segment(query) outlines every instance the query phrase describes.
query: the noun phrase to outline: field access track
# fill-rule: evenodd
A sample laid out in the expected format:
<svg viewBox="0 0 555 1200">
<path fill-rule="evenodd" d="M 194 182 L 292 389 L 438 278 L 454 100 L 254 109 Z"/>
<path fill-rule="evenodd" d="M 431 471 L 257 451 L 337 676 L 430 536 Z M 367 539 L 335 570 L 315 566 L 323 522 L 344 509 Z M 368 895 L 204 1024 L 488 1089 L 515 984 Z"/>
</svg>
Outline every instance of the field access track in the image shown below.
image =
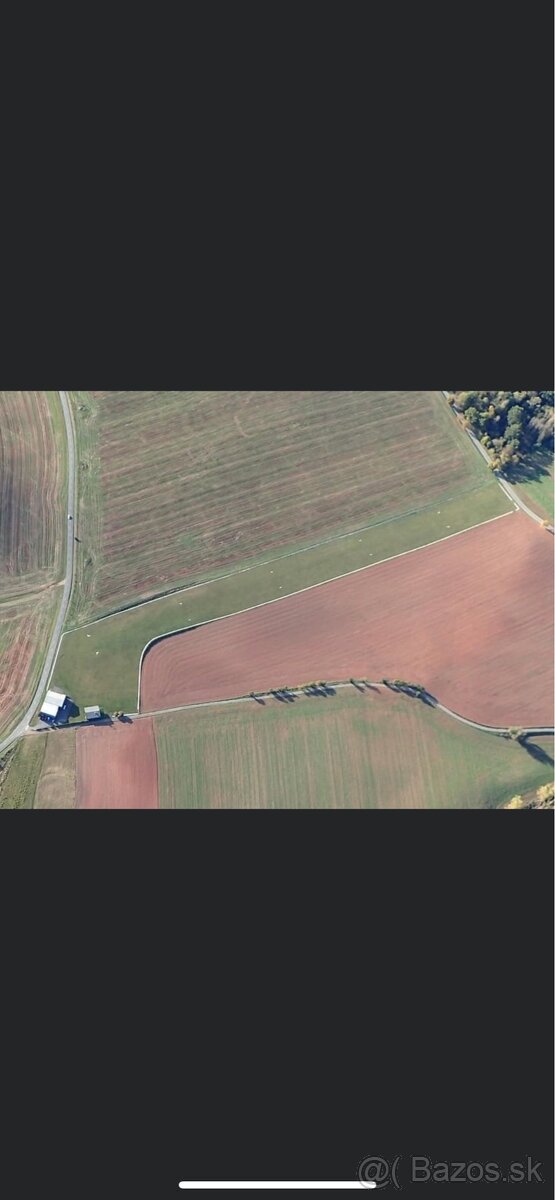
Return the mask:
<svg viewBox="0 0 555 1200">
<path fill-rule="evenodd" d="M 77 732 L 77 809 L 158 809 L 158 780 L 156 747 L 152 722 L 147 720 L 135 724 L 116 721 L 112 724 L 79 728 Z M 62 731 L 58 736 L 66 736 Z"/>
<path fill-rule="evenodd" d="M 447 540 L 309 590 L 165 639 L 147 652 L 142 671 L 141 710 L 150 712 L 182 704 L 215 701 L 271 688 L 329 679 L 399 677 L 421 683 L 444 704 L 463 716 L 494 726 L 552 725 L 553 537 L 520 513 L 513 513 Z"/>
</svg>

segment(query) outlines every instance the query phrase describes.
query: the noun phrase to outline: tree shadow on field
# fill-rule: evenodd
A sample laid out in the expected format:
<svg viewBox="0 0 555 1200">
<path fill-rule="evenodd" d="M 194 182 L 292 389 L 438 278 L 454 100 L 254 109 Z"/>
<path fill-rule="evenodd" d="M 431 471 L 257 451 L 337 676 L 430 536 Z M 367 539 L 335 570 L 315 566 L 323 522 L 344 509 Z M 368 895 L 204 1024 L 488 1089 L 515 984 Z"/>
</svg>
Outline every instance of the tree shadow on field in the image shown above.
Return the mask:
<svg viewBox="0 0 555 1200">
<path fill-rule="evenodd" d="M 553 439 L 548 439 L 541 447 L 537 446 L 531 451 L 527 453 L 519 463 L 508 466 L 505 470 L 506 478 L 512 483 L 524 483 L 532 481 L 539 481 L 543 477 L 550 476 L 553 463 Z"/>
<path fill-rule="evenodd" d="M 537 761 L 543 764 L 553 766 L 554 762 L 553 758 L 540 746 L 533 742 L 529 742 L 525 739 L 520 743 L 523 749 L 532 757 Z"/>
</svg>

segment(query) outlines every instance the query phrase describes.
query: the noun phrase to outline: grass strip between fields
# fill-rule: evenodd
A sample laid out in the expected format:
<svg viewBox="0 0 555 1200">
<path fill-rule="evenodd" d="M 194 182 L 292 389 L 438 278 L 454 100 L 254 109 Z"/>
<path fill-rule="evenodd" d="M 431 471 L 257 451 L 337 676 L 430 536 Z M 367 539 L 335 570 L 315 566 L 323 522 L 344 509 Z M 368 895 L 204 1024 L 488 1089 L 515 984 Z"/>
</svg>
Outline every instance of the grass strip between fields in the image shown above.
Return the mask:
<svg viewBox="0 0 555 1200">
<path fill-rule="evenodd" d="M 53 685 L 67 693 L 78 706 L 98 704 L 107 712 L 136 710 L 139 664 L 144 647 L 151 640 L 171 632 L 268 602 L 434 542 L 513 511 L 513 507 L 494 480 L 488 481 L 482 487 L 396 521 L 385 523 L 326 544 L 167 596 L 132 610 L 112 616 L 64 635 L 53 675 Z"/>
</svg>

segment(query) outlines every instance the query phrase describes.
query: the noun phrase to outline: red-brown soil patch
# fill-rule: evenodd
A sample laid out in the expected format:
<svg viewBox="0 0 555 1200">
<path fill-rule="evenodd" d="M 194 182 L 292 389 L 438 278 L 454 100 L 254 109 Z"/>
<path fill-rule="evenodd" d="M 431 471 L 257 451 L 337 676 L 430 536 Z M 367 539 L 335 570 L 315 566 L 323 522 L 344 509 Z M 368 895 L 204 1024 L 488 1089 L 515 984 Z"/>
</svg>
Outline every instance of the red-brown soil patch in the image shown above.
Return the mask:
<svg viewBox="0 0 555 1200">
<path fill-rule="evenodd" d="M 145 655 L 142 679 L 142 710 L 153 711 L 176 705 L 228 698 L 259 690 L 319 680 L 339 680 L 359 676 L 376 679 L 400 677 L 422 683 L 442 702 L 462 715 L 489 725 L 552 725 L 553 718 L 553 537 L 518 512 L 448 540 L 302 593 L 164 640 Z"/>
<path fill-rule="evenodd" d="M 111 725 L 94 726 L 79 729 L 77 735 L 77 809 L 158 809 L 158 781 L 156 748 L 152 720 L 146 719 L 131 723 L 115 722 Z"/>
</svg>

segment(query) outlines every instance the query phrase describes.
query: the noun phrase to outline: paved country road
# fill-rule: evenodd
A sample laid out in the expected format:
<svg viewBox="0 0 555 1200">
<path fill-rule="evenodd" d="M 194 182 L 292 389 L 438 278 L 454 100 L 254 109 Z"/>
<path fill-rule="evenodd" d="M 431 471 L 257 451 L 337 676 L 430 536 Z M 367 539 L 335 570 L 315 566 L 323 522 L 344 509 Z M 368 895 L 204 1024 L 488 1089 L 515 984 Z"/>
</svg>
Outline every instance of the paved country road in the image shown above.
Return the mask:
<svg viewBox="0 0 555 1200">
<path fill-rule="evenodd" d="M 250 695 L 222 700 L 191 703 L 162 709 L 124 714 L 127 719 L 133 721 L 193 709 L 244 704 L 256 698 Z M 436 698 L 427 694 L 430 707 L 440 710 L 451 718 L 473 728 L 486 733 L 502 736 L 508 734 L 508 727 L 491 727 L 464 717 L 443 705 Z M 538 726 L 521 728 L 521 733 L 525 736 L 551 735 L 555 733 L 554 726 Z M 327 684 L 333 690 L 357 688 L 357 683 L 340 681 Z M 381 681 L 368 683 L 371 690 L 388 690 L 387 686 Z M 274 693 L 268 691 L 256 693 L 257 698 L 271 701 Z M 289 693 L 300 698 L 304 693 L 304 688 L 288 688 Z M 398 692 L 402 695 L 402 689 L 390 689 Z M 358 683 L 358 690 L 362 685 Z"/>
<path fill-rule="evenodd" d="M 18 725 L 4 741 L 0 743 L 0 754 L 4 753 L 14 742 L 26 732 L 29 723 L 42 700 L 49 680 L 65 622 L 73 584 L 74 558 L 74 525 L 76 498 L 75 434 L 69 399 L 66 392 L 58 392 L 64 418 L 68 451 L 68 488 L 67 509 L 65 513 L 66 537 L 66 572 L 62 599 L 56 623 L 51 636 L 41 675 L 30 706 Z"/>
<path fill-rule="evenodd" d="M 539 525 L 543 525 L 544 523 L 541 517 L 527 506 L 517 493 L 514 487 L 508 482 L 500 471 L 494 471 L 493 473 L 503 491 L 513 504 L 526 514 Z M 475 435 L 468 427 L 466 431 L 472 443 L 487 463 L 490 465 L 491 458 L 488 452 Z M 450 393 L 442 390 L 442 393 L 448 400 Z M 461 412 L 458 408 L 456 411 Z"/>
</svg>

